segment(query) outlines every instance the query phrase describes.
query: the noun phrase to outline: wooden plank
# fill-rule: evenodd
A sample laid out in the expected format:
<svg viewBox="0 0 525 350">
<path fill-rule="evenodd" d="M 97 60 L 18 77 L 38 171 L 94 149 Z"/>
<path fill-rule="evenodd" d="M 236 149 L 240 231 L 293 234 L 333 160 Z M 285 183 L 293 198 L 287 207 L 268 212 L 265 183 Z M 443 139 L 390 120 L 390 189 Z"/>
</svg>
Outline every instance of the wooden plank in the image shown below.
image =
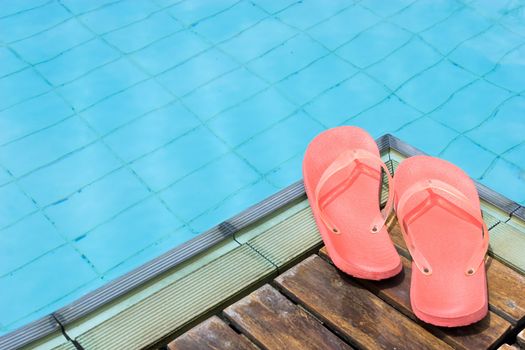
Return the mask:
<svg viewBox="0 0 525 350">
<path fill-rule="evenodd" d="M 514 345 L 505 344 L 501 345 L 498 349 L 499 350 L 520 350 L 520 348 Z"/>
<path fill-rule="evenodd" d="M 255 346 L 243 336 L 232 330 L 229 326 L 216 316 L 213 316 L 185 333 L 167 345 L 169 350 L 206 350 L 210 349 L 221 350 L 256 350 Z"/>
<path fill-rule="evenodd" d="M 524 328 L 517 336 L 517 342 L 521 347 L 525 349 L 525 330 Z"/>
<path fill-rule="evenodd" d="M 525 319 L 525 293 L 522 292 L 525 290 L 525 276 L 510 268 L 496 259 L 492 258 L 488 258 L 487 264 L 487 276 L 489 297 L 490 309 L 495 313 L 506 319 L 513 325 Z M 410 257 L 404 241 L 399 227 L 396 220 L 392 220 L 389 224 L 389 231 L 393 241 L 397 247 L 400 253 L 408 258 Z"/>
<path fill-rule="evenodd" d="M 276 278 L 275 283 L 287 295 L 301 304 L 347 340 L 359 348 L 374 349 L 394 348 L 409 349 L 450 349 L 450 347 L 370 292 L 315 254 Z"/>
<path fill-rule="evenodd" d="M 295 305 L 271 286 L 265 285 L 259 289 L 224 310 L 225 316 L 252 341 L 263 349 L 310 349 L 314 350 L 319 349 L 352 349 L 348 345 L 324 327 L 313 317 Z"/>
<path fill-rule="evenodd" d="M 438 337 L 442 339 L 456 349 L 484 349 L 492 347 L 509 331 L 511 327 L 510 323 L 497 315 L 491 312 L 481 321 L 467 327 L 449 328 L 439 327 L 435 327 L 418 320 L 412 311 L 410 301 L 411 262 L 402 256 L 402 261 L 404 269 L 401 273 L 393 278 L 381 281 L 359 280 L 368 289 L 404 314 L 421 324 L 425 328 Z M 329 259 L 325 248 L 320 250 L 320 255 Z"/>
</svg>

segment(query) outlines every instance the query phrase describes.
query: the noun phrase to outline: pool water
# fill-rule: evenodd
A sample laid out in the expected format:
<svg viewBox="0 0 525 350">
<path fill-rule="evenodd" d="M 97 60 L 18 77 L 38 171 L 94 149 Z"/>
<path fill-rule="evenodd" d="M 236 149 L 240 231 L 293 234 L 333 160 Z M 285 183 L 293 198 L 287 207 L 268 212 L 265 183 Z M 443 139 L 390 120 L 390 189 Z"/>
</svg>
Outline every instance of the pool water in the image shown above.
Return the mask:
<svg viewBox="0 0 525 350">
<path fill-rule="evenodd" d="M 322 130 L 339 125 L 360 125 L 376 137 L 390 133 L 430 154 L 456 162 L 475 179 L 519 203 L 525 204 L 525 12 L 521 1 L 459 1 L 365 0 L 361 1 L 317 0 L 185 0 L 125 1 L 29 0 L 3 2 L 0 8 L 0 255 L 0 334 L 7 333 L 70 302 L 172 248 L 301 178 L 301 157 L 309 140 Z"/>
</svg>

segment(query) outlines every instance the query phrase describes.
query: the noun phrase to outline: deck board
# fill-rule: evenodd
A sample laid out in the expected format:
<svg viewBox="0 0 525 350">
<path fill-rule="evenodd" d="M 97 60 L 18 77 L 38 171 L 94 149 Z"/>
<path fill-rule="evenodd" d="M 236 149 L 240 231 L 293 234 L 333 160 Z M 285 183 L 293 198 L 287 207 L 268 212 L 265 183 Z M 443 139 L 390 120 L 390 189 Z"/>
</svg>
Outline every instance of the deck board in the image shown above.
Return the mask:
<svg viewBox="0 0 525 350">
<path fill-rule="evenodd" d="M 213 316 L 185 333 L 169 344 L 167 349 L 174 350 L 256 350 L 257 348 L 247 339 L 243 336 L 238 334 L 234 331 L 223 321 L 216 316 Z"/>
<path fill-rule="evenodd" d="M 437 327 L 418 321 L 412 311 L 409 297 L 411 270 L 411 262 L 402 256 L 403 268 L 403 272 L 393 278 L 381 281 L 358 280 L 368 289 L 404 314 L 417 322 L 427 329 L 433 334 L 442 339 L 456 349 L 485 349 L 494 346 L 507 332 L 511 327 L 510 323 L 497 315 L 491 312 L 483 320 L 468 327 L 451 328 Z M 320 252 L 321 257 L 329 258 L 324 247 Z"/>
<path fill-rule="evenodd" d="M 497 314 L 509 321 L 513 326 L 525 319 L 525 284 L 525 276 L 510 268 L 495 258 L 489 258 L 487 262 L 487 279 L 490 305 L 490 309 Z M 402 255 L 409 257 L 409 254 L 405 244 L 399 227 L 396 220 L 393 220 L 388 227 L 393 241 Z"/>
<path fill-rule="evenodd" d="M 347 350 L 352 348 L 345 343 L 323 326 L 309 314 L 295 305 L 271 286 L 265 285 L 259 289 L 224 310 L 225 316 L 250 339 L 262 349 L 317 350 Z"/>
<path fill-rule="evenodd" d="M 406 317 L 382 300 L 339 271 L 321 258 L 313 255 L 294 267 L 276 278 L 275 282 L 284 293 L 302 305 L 353 344 L 360 348 L 371 349 L 392 348 L 415 349 L 449 349 L 448 345 Z"/>
</svg>

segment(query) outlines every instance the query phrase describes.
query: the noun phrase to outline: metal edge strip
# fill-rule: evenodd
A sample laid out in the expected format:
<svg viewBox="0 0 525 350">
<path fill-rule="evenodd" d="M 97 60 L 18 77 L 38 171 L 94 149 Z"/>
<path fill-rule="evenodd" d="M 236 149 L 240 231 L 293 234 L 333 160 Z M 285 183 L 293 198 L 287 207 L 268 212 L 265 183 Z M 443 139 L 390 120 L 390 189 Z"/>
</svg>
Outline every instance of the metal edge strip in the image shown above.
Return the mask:
<svg viewBox="0 0 525 350">
<path fill-rule="evenodd" d="M 511 216 L 516 217 L 525 222 L 525 207 L 521 206 L 511 214 L 513 215 Z"/>
<path fill-rule="evenodd" d="M 51 314 L 36 320 L 12 332 L 0 337 L 0 349 L 17 349 L 43 338 L 86 315 L 167 271 L 228 238 L 233 237 L 236 232 L 260 220 L 275 211 L 291 203 L 305 194 L 302 179 L 293 184 L 214 227 L 191 240 L 180 245 L 124 275 L 93 291 Z M 509 214 L 525 218 L 525 208 L 482 185 L 475 182 L 481 197 L 485 200 Z M 389 134 L 385 134 L 376 140 L 380 153 L 392 149 L 408 157 L 425 153 Z"/>
</svg>

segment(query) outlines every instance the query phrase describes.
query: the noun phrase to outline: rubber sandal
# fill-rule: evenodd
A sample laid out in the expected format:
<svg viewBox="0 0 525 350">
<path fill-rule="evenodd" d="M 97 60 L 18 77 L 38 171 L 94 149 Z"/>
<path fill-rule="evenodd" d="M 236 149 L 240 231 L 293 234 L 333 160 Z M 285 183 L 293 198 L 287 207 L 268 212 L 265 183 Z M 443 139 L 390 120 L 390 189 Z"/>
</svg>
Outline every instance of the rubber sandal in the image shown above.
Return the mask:
<svg viewBox="0 0 525 350">
<path fill-rule="evenodd" d="M 303 163 L 303 172 L 305 188 L 316 222 L 330 258 L 339 269 L 355 277 L 376 280 L 392 277 L 401 271 L 402 263 L 386 229 L 385 222 L 392 209 L 393 201 L 393 191 L 389 190 L 389 196 L 383 214 L 380 209 L 379 197 L 382 169 L 387 176 L 390 188 L 393 182 L 387 167 L 382 161 L 376 143 L 368 133 L 357 127 L 344 126 L 328 130 L 315 137 L 307 148 Z"/>
<path fill-rule="evenodd" d="M 449 327 L 465 326 L 481 320 L 488 313 L 488 304 L 486 274 L 484 261 L 489 242 L 488 230 L 482 218 L 478 194 L 474 183 L 461 169 L 446 161 L 428 156 L 415 156 L 402 162 L 396 170 L 395 179 L 395 208 L 402 233 L 413 260 L 410 295 L 413 312 L 420 319 L 433 325 Z"/>
</svg>

